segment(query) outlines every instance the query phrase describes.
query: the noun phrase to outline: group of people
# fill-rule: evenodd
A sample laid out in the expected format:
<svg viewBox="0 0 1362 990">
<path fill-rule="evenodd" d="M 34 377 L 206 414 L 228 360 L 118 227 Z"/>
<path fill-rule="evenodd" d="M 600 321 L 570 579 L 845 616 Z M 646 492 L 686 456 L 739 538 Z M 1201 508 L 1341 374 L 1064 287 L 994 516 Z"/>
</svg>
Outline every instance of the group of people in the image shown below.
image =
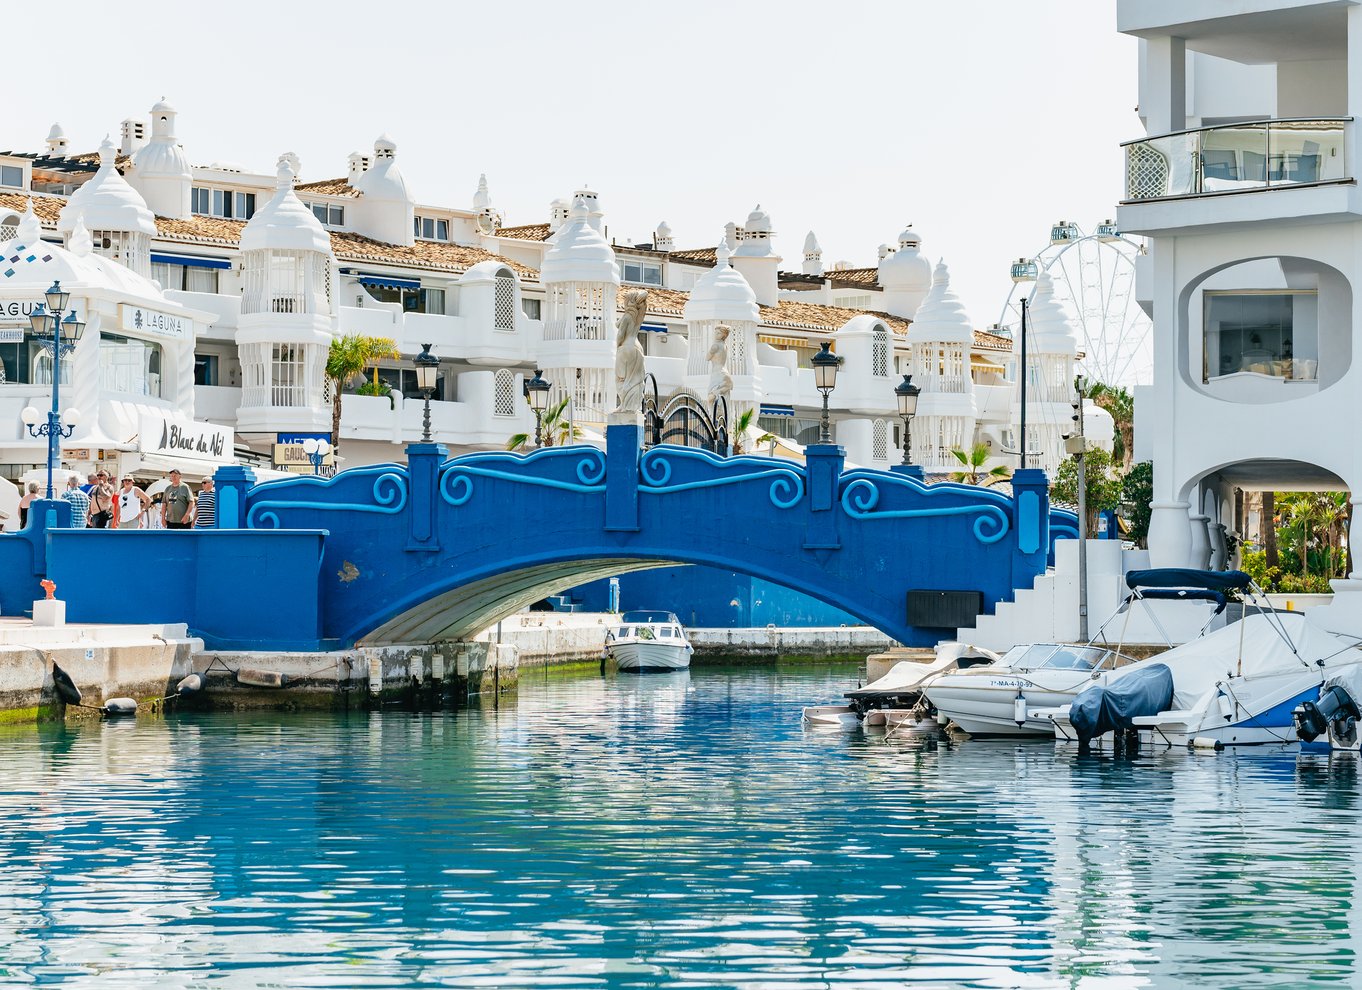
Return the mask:
<svg viewBox="0 0 1362 990">
<path fill-rule="evenodd" d="M 77 476 L 72 475 L 60 497 L 72 505 L 72 526 L 78 528 L 141 529 L 174 529 L 211 528 L 215 526 L 216 494 L 212 477 L 202 477 L 198 493 L 193 492 L 178 470 L 171 470 L 165 489 L 152 497 L 139 487 L 131 476 L 123 477 L 117 488 L 107 471 L 89 475 L 86 485 L 81 485 Z M 30 484 L 28 493 L 20 501 L 21 527 L 25 526 L 28 507 L 39 495 L 38 484 Z"/>
</svg>

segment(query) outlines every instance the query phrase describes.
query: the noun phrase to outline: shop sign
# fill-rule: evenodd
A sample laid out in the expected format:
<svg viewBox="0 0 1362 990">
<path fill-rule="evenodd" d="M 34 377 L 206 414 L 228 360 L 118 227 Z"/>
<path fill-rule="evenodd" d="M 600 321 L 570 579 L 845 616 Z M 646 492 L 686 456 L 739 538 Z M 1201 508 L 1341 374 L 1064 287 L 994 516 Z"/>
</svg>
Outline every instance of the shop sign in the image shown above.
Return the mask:
<svg viewBox="0 0 1362 990">
<path fill-rule="evenodd" d="M 206 460 L 229 462 L 233 459 L 233 430 L 229 427 L 178 418 L 164 418 L 144 413 L 140 419 L 139 450 L 143 453 L 152 453 Z"/>
<path fill-rule="evenodd" d="M 312 461 L 305 451 L 301 443 L 276 443 L 273 448 L 273 461 L 276 467 L 286 470 L 298 470 L 305 469 L 306 473 L 311 473 L 313 469 Z M 334 452 L 328 452 L 321 460 L 322 465 L 327 466 L 334 465 L 335 459 Z"/>
<path fill-rule="evenodd" d="M 14 343 L 23 341 L 30 326 L 30 316 L 41 303 L 35 300 L 0 300 L 0 343 Z"/>
<path fill-rule="evenodd" d="M 122 329 L 135 334 L 156 336 L 173 339 L 193 339 L 193 321 L 187 317 L 123 303 L 120 307 Z"/>
</svg>

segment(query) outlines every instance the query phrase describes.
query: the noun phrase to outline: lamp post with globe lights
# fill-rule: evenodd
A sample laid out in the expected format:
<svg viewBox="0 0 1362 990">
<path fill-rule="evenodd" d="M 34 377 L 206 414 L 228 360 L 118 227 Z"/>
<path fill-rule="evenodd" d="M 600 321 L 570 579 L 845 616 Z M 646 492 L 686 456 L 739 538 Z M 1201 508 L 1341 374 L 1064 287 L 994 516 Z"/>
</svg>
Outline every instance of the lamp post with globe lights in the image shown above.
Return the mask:
<svg viewBox="0 0 1362 990">
<path fill-rule="evenodd" d="M 319 475 L 325 459 L 332 451 L 332 445 L 326 440 L 309 437 L 303 440 L 302 447 L 304 452 L 308 457 L 314 468 L 314 475 Z"/>
<path fill-rule="evenodd" d="M 62 289 L 59 281 L 55 281 L 45 293 L 45 305 L 40 303 L 30 317 L 31 328 L 41 347 L 51 355 L 52 377 L 52 391 L 51 406 L 45 418 L 36 408 L 29 406 L 22 411 L 21 418 L 31 436 L 48 438 L 46 499 L 51 500 L 55 498 L 53 476 L 60 455 L 60 441 L 70 436 L 80 417 L 79 411 L 73 408 L 61 413 L 59 394 L 62 356 L 72 352 L 84 333 L 85 322 L 77 319 L 73 308 L 63 320 L 70 294 Z"/>
</svg>

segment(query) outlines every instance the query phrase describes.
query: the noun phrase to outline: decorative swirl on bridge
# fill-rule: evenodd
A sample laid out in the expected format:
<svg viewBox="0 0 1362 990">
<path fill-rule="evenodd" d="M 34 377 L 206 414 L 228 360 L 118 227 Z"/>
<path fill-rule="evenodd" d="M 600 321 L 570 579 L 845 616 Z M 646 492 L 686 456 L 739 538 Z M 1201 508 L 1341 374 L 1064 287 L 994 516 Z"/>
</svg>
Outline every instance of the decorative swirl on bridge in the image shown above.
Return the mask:
<svg viewBox="0 0 1362 990">
<path fill-rule="evenodd" d="M 359 474 L 376 472 L 371 491 L 372 502 L 321 501 L 307 500 L 263 499 L 252 503 L 247 511 L 246 528 L 281 528 L 279 510 L 302 510 L 370 512 L 392 514 L 400 513 L 406 505 L 408 497 L 408 481 L 400 467 L 390 465 L 374 469 L 352 469 L 331 479 L 306 477 L 274 484 L 289 485 L 311 485 L 328 488 L 339 480 L 352 481 Z M 266 483 L 265 491 L 271 483 Z"/>
<path fill-rule="evenodd" d="M 547 448 L 525 455 L 507 452 L 471 455 L 448 462 L 441 474 L 439 488 L 441 498 L 452 507 L 465 505 L 473 495 L 475 478 L 486 478 L 550 488 L 582 494 L 597 494 L 605 491 L 606 462 L 604 453 L 595 447 L 576 446 L 565 448 Z M 487 466 L 483 464 L 505 464 L 510 468 L 520 468 L 534 461 L 568 460 L 577 458 L 572 472 L 577 481 L 571 481 Z"/>
<path fill-rule="evenodd" d="M 771 466 L 766 458 L 740 457 L 721 458 L 707 451 L 676 447 L 655 447 L 646 452 L 640 463 L 640 493 L 664 494 L 737 484 L 750 481 L 770 481 L 768 496 L 774 506 L 781 509 L 792 508 L 804 497 L 805 481 L 801 472 L 792 468 Z M 730 469 L 734 466 L 757 468 L 740 474 L 724 474 L 714 477 L 671 484 L 673 458 L 680 464 L 690 460 L 715 469 Z"/>
<path fill-rule="evenodd" d="M 842 509 L 852 518 L 864 520 L 924 518 L 959 515 L 978 515 L 972 526 L 973 535 L 979 542 L 987 545 L 1000 541 L 1010 528 L 1010 517 L 1001 506 L 994 504 L 963 505 L 934 508 L 875 511 L 881 495 L 877 482 L 862 477 L 849 481 L 840 498 Z M 927 493 L 928 489 L 914 485 L 920 491 Z"/>
</svg>

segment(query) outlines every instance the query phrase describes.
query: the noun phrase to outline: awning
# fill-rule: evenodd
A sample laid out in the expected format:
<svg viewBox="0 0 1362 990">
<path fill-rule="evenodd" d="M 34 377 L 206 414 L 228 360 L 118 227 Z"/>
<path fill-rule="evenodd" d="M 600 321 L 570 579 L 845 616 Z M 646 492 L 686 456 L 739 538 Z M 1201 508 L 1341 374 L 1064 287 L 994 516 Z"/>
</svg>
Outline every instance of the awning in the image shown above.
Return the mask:
<svg viewBox="0 0 1362 990">
<path fill-rule="evenodd" d="M 159 454 L 127 453 L 120 458 L 119 469 L 122 474 L 163 474 L 173 470 L 178 470 L 186 477 L 195 477 L 211 476 L 220 467 L 225 466 L 224 462 Z"/>
<path fill-rule="evenodd" d="M 360 284 L 367 286 L 416 290 L 421 288 L 420 280 L 405 279 L 392 276 L 363 274 L 349 272 L 345 273 L 356 277 Z"/>
<path fill-rule="evenodd" d="M 223 259 L 199 257 L 184 255 L 175 255 L 156 253 L 152 253 L 150 257 L 153 263 L 168 264 L 213 269 L 226 270 L 231 268 L 231 262 Z"/>
<path fill-rule="evenodd" d="M 770 404 L 761 404 L 759 411 L 759 416 L 779 416 L 792 417 L 796 414 L 793 406 Z"/>
<path fill-rule="evenodd" d="M 757 340 L 775 347 L 795 347 L 817 349 L 818 345 L 811 341 L 798 338 L 794 338 L 764 334 L 757 334 Z"/>
<path fill-rule="evenodd" d="M 640 330 L 647 332 L 652 332 L 665 334 L 669 332 L 668 327 L 665 325 L 642 323 L 640 326 Z"/>
<path fill-rule="evenodd" d="M 1212 571 L 1183 568 L 1161 568 L 1159 569 L 1133 570 L 1126 573 L 1126 582 L 1129 588 L 1189 588 L 1223 591 L 1247 589 L 1252 579 L 1242 571 Z"/>
</svg>

